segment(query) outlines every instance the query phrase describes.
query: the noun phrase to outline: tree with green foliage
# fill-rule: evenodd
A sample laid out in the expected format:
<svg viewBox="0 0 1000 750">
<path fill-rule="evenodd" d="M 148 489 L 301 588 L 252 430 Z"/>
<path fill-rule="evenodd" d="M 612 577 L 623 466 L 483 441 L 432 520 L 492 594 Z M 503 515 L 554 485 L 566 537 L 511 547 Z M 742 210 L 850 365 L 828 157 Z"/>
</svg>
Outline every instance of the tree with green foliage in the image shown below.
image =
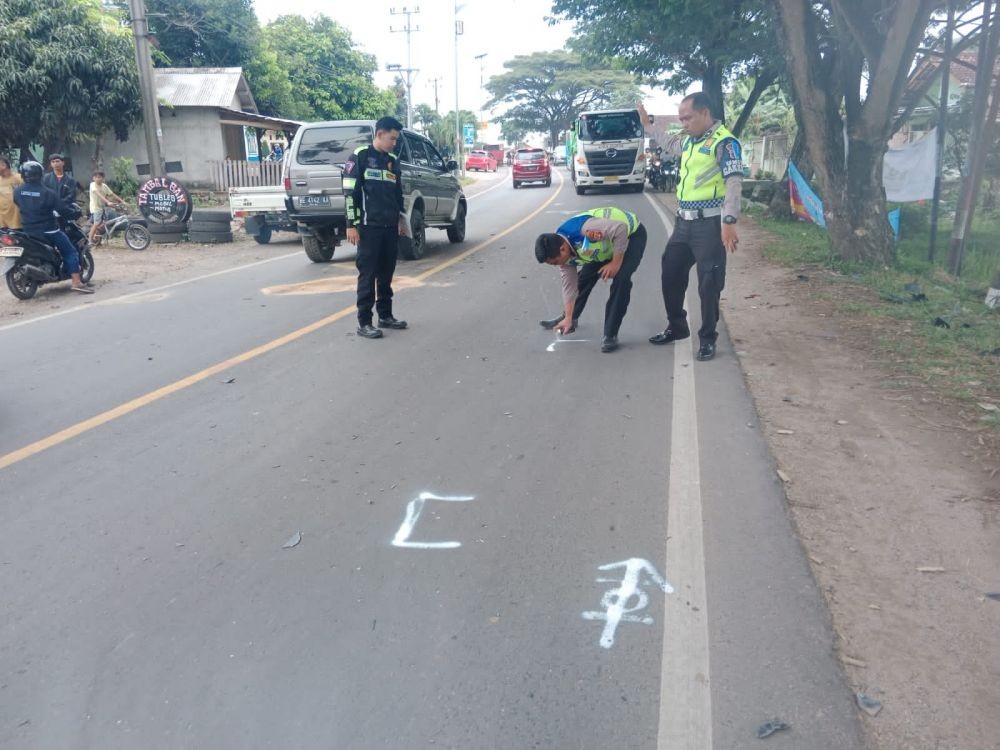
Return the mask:
<svg viewBox="0 0 1000 750">
<path fill-rule="evenodd" d="M 749 113 L 741 133 L 742 137 L 747 138 L 769 133 L 784 133 L 793 134 L 796 128 L 794 107 L 791 100 L 779 84 L 774 84 L 761 93 L 756 104 Z M 726 111 L 730 121 L 735 121 L 744 110 L 748 99 L 752 94 L 755 81 L 749 78 L 742 78 L 735 81 L 725 98 Z"/>
<path fill-rule="evenodd" d="M 115 18 L 103 11 L 100 0 L 0 0 L 0 118 L 0 148 L 19 148 L 24 155 L 30 143 L 42 143 L 48 151 L 92 138 L 112 129 L 120 140 L 127 138 L 131 125 L 140 120 L 139 93 L 134 51 L 129 31 L 121 27 Z"/>
<path fill-rule="evenodd" d="M 260 28 L 253 7 L 253 0 L 145 0 L 151 28 L 158 48 L 172 67 L 246 67 L 258 51 Z"/>
<path fill-rule="evenodd" d="M 828 232 L 834 252 L 844 259 L 890 263 L 893 253 L 893 235 L 886 218 L 885 196 L 882 186 L 882 163 L 910 69 L 934 11 L 941 3 L 936 0 L 915 0 L 903 4 L 894 0 L 829 0 L 819 3 L 808 0 L 774 0 L 786 64 L 788 86 L 795 102 L 798 121 L 820 189 Z"/>
<path fill-rule="evenodd" d="M 275 52 L 280 66 L 287 74 L 292 86 L 292 102 L 284 116 L 304 120 L 330 119 L 375 118 L 396 111 L 398 99 L 390 89 L 378 90 L 372 81 L 377 65 L 375 57 L 358 50 L 348 30 L 323 14 L 308 20 L 295 14 L 280 17 L 263 28 L 262 33 L 270 48 Z"/>
<path fill-rule="evenodd" d="M 761 92 L 776 81 L 780 64 L 775 45 L 773 17 L 766 0 L 610 0 L 598 3 L 591 0 L 554 0 L 553 11 L 559 17 L 575 21 L 576 36 L 569 45 L 589 61 L 612 60 L 625 64 L 630 71 L 673 93 L 683 93 L 700 81 L 702 90 L 712 99 L 715 116 L 724 119 L 723 86 L 741 76 L 756 79 L 742 113 L 737 113 L 731 129 L 738 134 Z"/>
<path fill-rule="evenodd" d="M 491 108 L 504 103 L 510 107 L 496 119 L 509 129 L 526 132 L 536 131 L 546 133 L 553 143 L 557 143 L 559 133 L 569 128 L 580 112 L 590 109 L 608 107 L 615 103 L 631 105 L 641 96 L 634 76 L 624 71 L 587 64 L 580 56 L 560 50 L 552 52 L 536 52 L 529 55 L 519 55 L 503 64 L 507 71 L 491 78 L 485 85 L 492 97 L 486 106 Z"/>
</svg>

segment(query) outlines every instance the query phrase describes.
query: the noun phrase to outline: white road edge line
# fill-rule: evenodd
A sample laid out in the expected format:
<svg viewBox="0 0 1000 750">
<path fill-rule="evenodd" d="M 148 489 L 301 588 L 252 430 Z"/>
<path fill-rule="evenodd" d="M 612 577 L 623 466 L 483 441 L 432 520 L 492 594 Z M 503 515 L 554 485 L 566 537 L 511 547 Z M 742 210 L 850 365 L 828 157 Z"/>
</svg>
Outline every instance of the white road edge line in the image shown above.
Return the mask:
<svg viewBox="0 0 1000 750">
<path fill-rule="evenodd" d="M 670 447 L 665 575 L 675 584 L 677 594 L 665 598 L 663 625 L 661 674 L 657 750 L 711 750 L 713 745 L 708 624 L 698 432 L 693 349 L 693 338 L 674 344 L 674 369 Z M 648 199 L 670 233 L 673 223 L 657 202 L 647 194 Z"/>
<path fill-rule="evenodd" d="M 86 305 L 78 306 L 17 322 L 0 326 L 0 332 L 101 306 L 116 304 L 126 300 L 163 291 L 168 289 L 251 268 L 261 265 L 301 255 L 301 251 L 278 256 L 231 268 L 224 269 L 199 276 L 182 280 L 158 287 L 100 300 Z"/>
</svg>

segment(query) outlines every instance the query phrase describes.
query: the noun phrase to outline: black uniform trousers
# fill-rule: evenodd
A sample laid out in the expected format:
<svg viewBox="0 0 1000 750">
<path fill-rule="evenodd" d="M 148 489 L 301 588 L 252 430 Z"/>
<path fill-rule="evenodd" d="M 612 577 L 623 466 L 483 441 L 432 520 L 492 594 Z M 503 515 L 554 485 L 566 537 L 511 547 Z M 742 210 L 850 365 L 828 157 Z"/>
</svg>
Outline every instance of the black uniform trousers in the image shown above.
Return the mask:
<svg viewBox="0 0 1000 750">
<path fill-rule="evenodd" d="M 702 325 L 698 333 L 701 341 L 714 343 L 718 336 L 717 329 L 720 297 L 725 285 L 726 251 L 721 238 L 721 216 L 689 220 L 677 218 L 674 230 L 667 243 L 661 262 L 661 284 L 669 328 L 678 333 L 690 332 L 684 303 L 691 267 L 697 265 L 698 288 L 701 305 Z"/>
<path fill-rule="evenodd" d="M 392 301 L 393 293 L 391 284 L 397 262 L 399 235 L 398 225 L 388 226 L 365 225 L 358 227 L 360 238 L 356 260 L 356 265 L 359 272 L 357 286 L 357 299 L 358 321 L 360 326 L 372 324 L 372 308 L 376 308 L 379 319 L 392 318 Z"/>
<path fill-rule="evenodd" d="M 630 235 L 621 268 L 613 279 L 605 312 L 604 336 L 617 336 L 629 304 L 632 287 L 631 277 L 638 268 L 643 256 L 648 234 L 641 222 L 634 233 Z M 592 291 L 600 278 L 599 271 L 608 261 L 604 263 L 593 262 L 584 264 L 578 271 L 578 295 L 574 305 L 573 319 L 578 320 Z"/>
</svg>

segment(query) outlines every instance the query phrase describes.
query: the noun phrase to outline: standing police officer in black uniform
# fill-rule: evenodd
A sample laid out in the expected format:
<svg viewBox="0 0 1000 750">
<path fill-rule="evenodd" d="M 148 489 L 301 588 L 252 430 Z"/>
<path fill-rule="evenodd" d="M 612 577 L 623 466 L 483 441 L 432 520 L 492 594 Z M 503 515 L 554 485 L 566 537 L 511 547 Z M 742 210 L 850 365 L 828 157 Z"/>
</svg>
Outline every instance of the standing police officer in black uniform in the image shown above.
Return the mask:
<svg viewBox="0 0 1000 750">
<path fill-rule="evenodd" d="M 356 263 L 359 272 L 357 288 L 358 335 L 370 339 L 382 338 L 382 328 L 405 329 L 408 323 L 394 318 L 392 311 L 392 280 L 397 260 L 399 236 L 410 234 L 406 220 L 401 183 L 401 172 L 395 148 L 403 127 L 399 121 L 391 117 L 383 117 L 376 122 L 374 139 L 371 145 L 359 147 L 343 166 L 343 180 L 347 217 L 347 240 L 358 247 Z M 372 306 L 378 311 L 378 329 L 372 325 Z"/>
</svg>

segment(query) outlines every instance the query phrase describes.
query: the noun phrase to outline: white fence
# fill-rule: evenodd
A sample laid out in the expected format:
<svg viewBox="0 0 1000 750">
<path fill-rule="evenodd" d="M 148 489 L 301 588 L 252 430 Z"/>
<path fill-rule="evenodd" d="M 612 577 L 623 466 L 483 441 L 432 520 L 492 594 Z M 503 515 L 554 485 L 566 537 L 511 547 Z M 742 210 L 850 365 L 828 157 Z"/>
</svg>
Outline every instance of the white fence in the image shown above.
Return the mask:
<svg viewBox="0 0 1000 750">
<path fill-rule="evenodd" d="M 251 187 L 277 185 L 281 185 L 281 163 L 272 161 L 254 162 L 231 160 L 209 161 L 211 180 L 218 191 L 226 191 L 231 187 Z"/>
</svg>

